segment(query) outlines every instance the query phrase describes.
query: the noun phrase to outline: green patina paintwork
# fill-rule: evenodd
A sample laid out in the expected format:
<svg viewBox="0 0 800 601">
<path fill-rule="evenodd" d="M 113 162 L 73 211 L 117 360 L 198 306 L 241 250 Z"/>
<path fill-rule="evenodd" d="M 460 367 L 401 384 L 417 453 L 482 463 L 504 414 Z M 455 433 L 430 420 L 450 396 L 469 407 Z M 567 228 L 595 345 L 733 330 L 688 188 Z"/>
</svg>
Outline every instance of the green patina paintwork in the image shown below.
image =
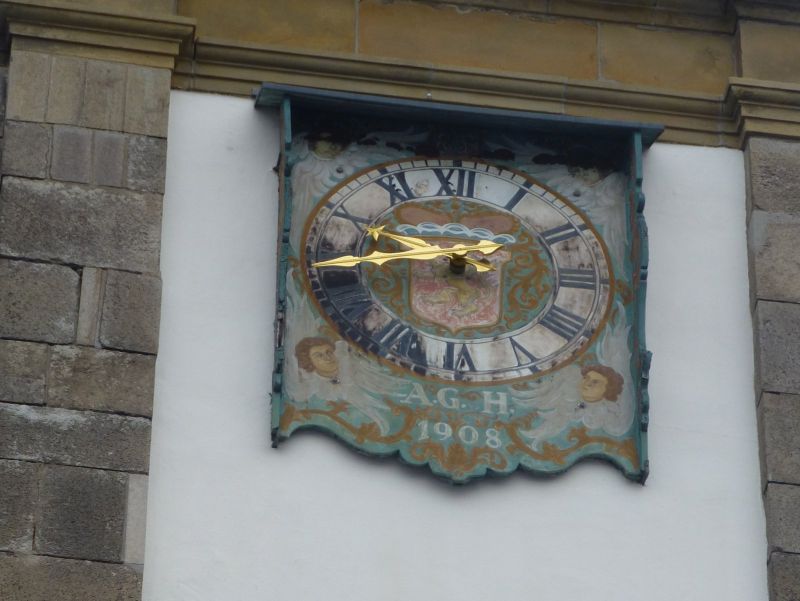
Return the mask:
<svg viewBox="0 0 800 601">
<path fill-rule="evenodd" d="M 302 428 L 327 431 L 360 451 L 376 456 L 397 455 L 410 464 L 427 465 L 434 473 L 459 484 L 488 473 L 509 473 L 519 468 L 542 474 L 556 474 L 588 456 L 611 461 L 629 478 L 643 482 L 647 474 L 647 373 L 650 357 L 644 346 L 644 298 L 647 264 L 647 238 L 642 214 L 641 169 L 642 134 L 615 131 L 610 144 L 587 143 L 585 136 L 477 131 L 467 126 L 446 128 L 450 139 L 441 139 L 442 128 L 432 123 L 358 119 L 359 128 L 346 115 L 292 106 L 284 102 L 285 135 L 282 159 L 282 214 L 272 411 L 274 445 Z M 326 243 L 325 205 L 337 189 L 377 166 L 422 156 L 457 157 L 462 156 L 486 156 L 480 164 L 494 164 L 531 176 L 569 208 L 586 218 L 608 264 L 607 297 L 602 296 L 595 329 L 573 354 L 526 376 L 473 381 L 414 371 L 410 362 L 390 358 L 390 349 L 359 342 L 358 333 L 327 304 L 331 297 L 315 289 L 325 276 L 309 267 L 315 249 Z M 446 260 L 437 276 L 436 266 L 402 261 L 356 269 L 373 302 L 419 334 L 455 341 L 484 341 L 488 356 L 511 350 L 524 358 L 525 348 L 515 349 L 513 333 L 538 320 L 552 319 L 553 291 L 563 288 L 579 298 L 582 280 L 570 282 L 558 266 L 578 251 L 562 250 L 564 243 L 543 244 L 543 231 L 510 219 L 504 226 L 520 248 L 483 281 L 496 291 L 499 318 L 461 328 L 442 320 L 428 302 L 451 298 L 451 309 L 471 306 L 460 297 L 475 290 L 466 278 L 448 283 Z M 458 224 L 489 205 L 454 195 L 421 194 L 397 206 L 420 205 L 434 220 L 439 212 Z M 602 368 L 618 373 L 623 381 L 617 399 L 593 399 L 592 379 L 605 379 L 605 392 L 616 378 Z M 391 240 L 360 237 L 358 254 L 377 249 L 393 253 L 401 248 Z M 396 206 L 372 222 L 395 230 L 410 222 Z M 414 301 L 414 286 L 433 285 L 433 289 Z M 448 241 L 446 236 L 428 236 L 430 242 Z M 487 213 L 504 213 L 490 205 Z"/>
</svg>

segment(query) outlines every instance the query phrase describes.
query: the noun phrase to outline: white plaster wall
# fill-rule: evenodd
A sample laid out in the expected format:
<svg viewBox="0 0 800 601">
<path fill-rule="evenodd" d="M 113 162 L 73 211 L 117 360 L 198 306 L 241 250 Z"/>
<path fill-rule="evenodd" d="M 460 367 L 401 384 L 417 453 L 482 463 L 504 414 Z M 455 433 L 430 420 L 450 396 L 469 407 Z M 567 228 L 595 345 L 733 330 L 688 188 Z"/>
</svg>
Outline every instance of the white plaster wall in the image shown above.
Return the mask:
<svg viewBox="0 0 800 601">
<path fill-rule="evenodd" d="M 176 92 L 171 97 L 167 183 L 162 244 L 163 306 L 154 416 L 144 590 L 146 601 L 327 600 L 473 600 L 752 601 L 766 600 L 765 537 L 759 486 L 746 258 L 743 159 L 738 151 L 656 144 L 646 155 L 647 216 L 651 240 L 650 287 L 648 297 L 648 345 L 654 352 L 650 438 L 651 475 L 645 487 L 631 483 L 605 463 L 583 464 L 557 479 L 541 481 L 520 474 L 454 489 L 419 471 L 396 464 L 365 459 L 322 435 L 298 435 L 276 450 L 269 449 L 268 396 L 271 368 L 276 196 L 276 117 L 254 110 L 251 100 Z"/>
</svg>

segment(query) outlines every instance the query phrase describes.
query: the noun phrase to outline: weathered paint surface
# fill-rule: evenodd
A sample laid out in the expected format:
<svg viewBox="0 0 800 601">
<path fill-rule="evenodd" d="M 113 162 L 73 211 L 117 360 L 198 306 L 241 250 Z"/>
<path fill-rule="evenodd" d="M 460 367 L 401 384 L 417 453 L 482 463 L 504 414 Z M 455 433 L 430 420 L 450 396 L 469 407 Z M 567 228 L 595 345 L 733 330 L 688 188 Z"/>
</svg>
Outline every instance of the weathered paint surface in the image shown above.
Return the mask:
<svg viewBox="0 0 800 601">
<path fill-rule="evenodd" d="M 397 454 L 408 463 L 426 465 L 436 474 L 460 483 L 489 472 L 510 473 L 519 467 L 542 473 L 559 473 L 586 456 L 608 459 L 632 479 L 643 481 L 647 474 L 645 429 L 646 393 L 641 384 L 650 359 L 641 346 L 640 276 L 647 259 L 641 212 L 636 138 L 614 158 L 570 155 L 576 140 L 542 141 L 533 136 L 482 134 L 399 122 L 368 122 L 346 129 L 339 117 L 300 112 L 284 129 L 294 132 L 282 163 L 285 227 L 279 298 L 279 328 L 272 426 L 276 443 L 302 428 L 324 429 L 367 454 Z M 495 253 L 468 255 L 472 261 L 488 261 L 494 269 L 480 272 L 469 264 L 464 274 L 452 273 L 447 256 L 429 260 L 392 260 L 380 265 L 314 266 L 338 257 L 400 252 L 421 244 L 443 249 L 482 241 L 503 244 Z"/>
</svg>

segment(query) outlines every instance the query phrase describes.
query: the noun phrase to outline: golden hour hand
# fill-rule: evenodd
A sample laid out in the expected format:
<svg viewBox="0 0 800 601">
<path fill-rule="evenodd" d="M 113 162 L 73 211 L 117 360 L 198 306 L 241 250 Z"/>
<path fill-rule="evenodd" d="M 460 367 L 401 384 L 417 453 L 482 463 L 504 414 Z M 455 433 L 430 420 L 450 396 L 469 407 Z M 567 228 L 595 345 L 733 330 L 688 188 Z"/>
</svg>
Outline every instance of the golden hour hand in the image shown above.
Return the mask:
<svg viewBox="0 0 800 601">
<path fill-rule="evenodd" d="M 393 239 L 401 238 L 410 246 L 409 250 L 394 252 L 387 252 L 375 251 L 363 257 L 348 255 L 325 261 L 313 263 L 312 267 L 322 267 L 335 266 L 350 267 L 366 262 L 381 265 L 385 262 L 398 259 L 429 260 L 441 257 L 448 257 L 459 263 L 473 261 L 465 256 L 469 252 L 477 251 L 489 255 L 505 245 L 489 240 L 481 240 L 471 244 L 457 244 L 451 247 L 443 248 L 437 245 L 430 245 L 419 239 L 392 234 Z M 478 262 L 476 269 L 486 271 L 494 268 L 489 264 Z M 384 232 L 379 232 L 379 235 L 388 235 Z M 418 246 L 421 242 L 425 246 Z"/>
</svg>

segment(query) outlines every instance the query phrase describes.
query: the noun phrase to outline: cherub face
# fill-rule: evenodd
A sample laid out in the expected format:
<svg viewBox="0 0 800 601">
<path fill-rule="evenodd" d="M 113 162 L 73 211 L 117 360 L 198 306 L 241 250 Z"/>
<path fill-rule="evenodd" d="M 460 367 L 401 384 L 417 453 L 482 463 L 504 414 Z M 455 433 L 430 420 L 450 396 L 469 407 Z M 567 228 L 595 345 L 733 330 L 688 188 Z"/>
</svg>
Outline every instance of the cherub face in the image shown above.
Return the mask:
<svg viewBox="0 0 800 601">
<path fill-rule="evenodd" d="M 583 400 L 587 402 L 596 402 L 603 399 L 608 385 L 608 379 L 601 374 L 595 371 L 588 371 L 584 376 L 580 388 L 580 393 Z"/>
<path fill-rule="evenodd" d="M 339 367 L 338 361 L 334 353 L 334 349 L 328 345 L 317 345 L 311 347 L 309 351 L 309 358 L 316 372 L 321 376 L 331 378 L 337 376 Z"/>
</svg>

